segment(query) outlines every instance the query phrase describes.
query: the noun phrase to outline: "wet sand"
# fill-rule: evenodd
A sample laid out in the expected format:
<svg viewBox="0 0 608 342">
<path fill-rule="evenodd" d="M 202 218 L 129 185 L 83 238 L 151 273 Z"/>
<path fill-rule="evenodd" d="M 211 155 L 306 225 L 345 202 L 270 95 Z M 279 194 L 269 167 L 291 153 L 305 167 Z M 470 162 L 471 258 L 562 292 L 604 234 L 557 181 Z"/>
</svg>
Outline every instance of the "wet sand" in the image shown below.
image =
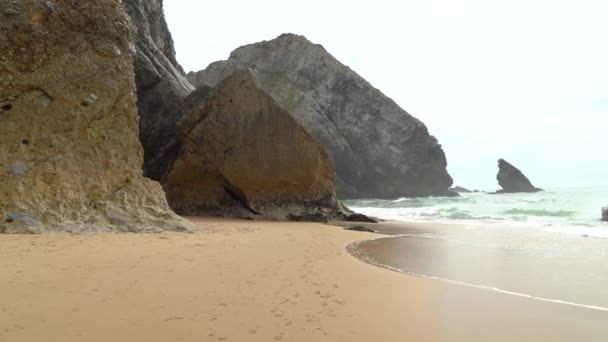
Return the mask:
<svg viewBox="0 0 608 342">
<path fill-rule="evenodd" d="M 350 252 L 369 263 L 401 272 L 438 279 L 451 286 L 438 297 L 441 314 L 438 322 L 444 335 L 460 341 L 485 337 L 489 340 L 540 340 L 563 341 L 608 341 L 608 288 L 608 266 L 605 259 L 608 252 L 608 240 L 541 231 L 508 227 L 490 227 L 436 224 L 387 222 L 369 227 L 390 235 L 397 236 L 356 243 L 348 247 Z"/>
<path fill-rule="evenodd" d="M 265 341 L 438 341 L 433 300 L 442 287 L 438 282 L 401 275 L 362 263 L 347 254 L 345 246 L 356 240 L 373 238 L 374 234 L 345 231 L 336 227 L 311 223 L 254 222 L 213 219 L 193 219 L 208 231 L 201 234 L 169 234 L 147 235 L 126 234 L 10 236 L 0 234 L 0 341 Z"/>
</svg>

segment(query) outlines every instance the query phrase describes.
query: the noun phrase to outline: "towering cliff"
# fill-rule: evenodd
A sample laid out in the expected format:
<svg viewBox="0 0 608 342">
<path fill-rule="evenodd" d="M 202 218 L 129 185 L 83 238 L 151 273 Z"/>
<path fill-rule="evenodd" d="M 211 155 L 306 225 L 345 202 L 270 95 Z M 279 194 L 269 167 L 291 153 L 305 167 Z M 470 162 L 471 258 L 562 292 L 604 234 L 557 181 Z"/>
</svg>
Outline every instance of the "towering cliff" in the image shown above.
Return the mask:
<svg viewBox="0 0 608 342">
<path fill-rule="evenodd" d="M 160 150 L 176 136 L 176 124 L 180 121 L 179 114 L 183 99 L 194 90 L 183 74 L 183 70 L 176 59 L 173 41 L 165 20 L 162 0 L 123 0 L 125 8 L 131 18 L 132 30 L 134 34 L 136 51 L 135 62 L 135 70 L 138 100 L 137 104 L 141 118 L 140 123 L 140 139 L 144 148 L 144 174 L 156 180 L 160 178 L 159 169 L 150 166 L 158 164 L 158 157 Z"/>
<path fill-rule="evenodd" d="M 441 147 L 422 122 L 409 114 L 353 71 L 339 62 L 321 46 L 312 43 L 302 36 L 286 34 L 272 40 L 242 47 L 234 51 L 227 61 L 213 63 L 206 70 L 186 75 L 194 86 L 215 86 L 235 70 L 251 68 L 260 85 L 310 133 L 317 138 L 329 151 L 337 170 L 337 192 L 341 198 L 394 198 L 404 196 L 448 195 L 452 180 L 446 170 L 446 158 Z"/>
<path fill-rule="evenodd" d="M 169 210 L 161 185 L 142 177 L 142 149 L 138 137 L 138 124 L 136 107 L 131 35 L 128 20 L 119 2 L 112 0 L 85 1 L 35 0 L 1 1 L 0 16 L 0 233 L 32 233 L 50 231 L 70 231 L 74 232 L 108 230 L 127 231 L 189 230 L 195 228 Z"/>
<path fill-rule="evenodd" d="M 255 218 L 324 220 L 345 218 L 348 214 L 335 198 L 335 169 L 323 146 L 300 126 L 292 116 L 277 104 L 258 84 L 249 70 L 241 70 L 235 72 L 213 89 L 202 87 L 185 99 L 183 118 L 175 146 L 165 151 L 177 150 L 177 154 L 170 152 L 168 158 L 175 157 L 163 177 L 163 183 L 170 205 L 179 213 L 186 215 L 220 215 Z"/>
<path fill-rule="evenodd" d="M 312 137 L 260 87 L 248 71 L 238 72 L 230 79 L 214 88 L 202 87 L 194 92 L 176 61 L 172 39 L 164 18 L 161 0 L 124 0 L 124 5 L 130 17 L 135 35 L 137 55 L 135 65 L 139 112 L 141 117 L 141 138 L 145 151 L 144 174 L 161 182 L 166 190 L 171 207 L 185 215 L 214 215 L 282 219 L 358 219 L 338 202 L 335 195 L 335 169 L 324 148 Z"/>
</svg>

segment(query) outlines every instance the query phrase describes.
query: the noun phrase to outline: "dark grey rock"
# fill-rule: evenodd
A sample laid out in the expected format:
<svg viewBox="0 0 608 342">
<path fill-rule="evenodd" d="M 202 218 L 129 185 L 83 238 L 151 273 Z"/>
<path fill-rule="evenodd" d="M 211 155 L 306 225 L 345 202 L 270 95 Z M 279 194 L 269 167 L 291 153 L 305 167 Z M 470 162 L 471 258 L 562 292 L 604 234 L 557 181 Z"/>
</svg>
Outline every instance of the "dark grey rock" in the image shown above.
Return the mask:
<svg viewBox="0 0 608 342">
<path fill-rule="evenodd" d="M 375 219 L 370 217 L 363 214 L 357 213 L 349 213 L 344 219 L 344 221 L 355 222 L 377 223 L 379 222 Z"/>
<path fill-rule="evenodd" d="M 608 222 L 608 206 L 606 206 L 602 208 L 602 220 Z"/>
<path fill-rule="evenodd" d="M 6 17 L 11 17 L 15 16 L 19 14 L 19 12 L 17 8 L 16 0 L 4 0 L 0 1 L 0 13 Z"/>
<path fill-rule="evenodd" d="M 33 215 L 23 212 L 17 212 L 13 211 L 8 214 L 8 220 L 11 222 L 16 222 L 25 224 L 29 226 L 40 226 L 40 222 Z"/>
<path fill-rule="evenodd" d="M 354 225 L 356 226 L 351 226 L 344 229 L 346 230 L 363 232 L 369 232 L 373 233 L 377 232 L 373 229 L 360 225 Z"/>
<path fill-rule="evenodd" d="M 161 170 L 151 165 L 158 165 L 158 160 L 161 150 L 175 139 L 177 126 L 180 119 L 180 109 L 184 98 L 195 89 L 186 79 L 182 68 L 177 62 L 173 41 L 164 17 L 163 0 L 124 0 L 124 6 L 131 19 L 135 42 L 136 55 L 134 59 L 138 100 L 137 104 L 140 117 L 140 139 L 144 148 L 144 175 L 159 181 Z"/>
<path fill-rule="evenodd" d="M 456 187 L 450 188 L 450 192 L 451 191 L 458 193 L 468 193 L 475 192 L 470 190 L 469 190 L 463 187 L 458 186 L 454 186 Z"/>
<path fill-rule="evenodd" d="M 38 99 L 39 103 L 44 107 L 49 107 L 52 103 L 52 98 L 47 94 L 41 94 L 39 98 Z"/>
<path fill-rule="evenodd" d="M 28 165 L 24 162 L 19 161 L 12 164 L 10 170 L 11 168 L 11 173 L 16 176 L 25 176 L 28 172 Z"/>
<path fill-rule="evenodd" d="M 108 222 L 113 225 L 118 226 L 126 226 L 129 224 L 128 220 L 128 216 L 122 213 L 111 213 L 107 215 Z"/>
<path fill-rule="evenodd" d="M 2 14 L 8 17 L 17 15 L 18 13 L 18 11 L 12 8 L 7 8 L 2 11 Z"/>
<path fill-rule="evenodd" d="M 536 188 L 524 174 L 518 169 L 503 159 L 499 159 L 498 163 L 499 171 L 497 175 L 498 184 L 502 187 L 502 190 L 497 191 L 497 193 L 519 193 L 523 192 L 526 193 L 542 191 L 542 189 Z"/>
<path fill-rule="evenodd" d="M 228 60 L 213 63 L 206 70 L 188 74 L 188 79 L 196 86 L 215 86 L 237 69 L 252 69 L 255 77 L 262 87 L 310 133 L 318 139 L 328 150 L 336 167 L 337 175 L 337 193 L 340 198 L 391 198 L 421 196 L 456 196 L 448 190 L 452 183 L 452 179 L 446 170 L 447 162 L 441 146 L 423 123 L 402 109 L 394 102 L 352 70 L 338 61 L 321 46 L 310 42 L 304 37 L 286 33 L 275 39 L 242 47 L 234 51 Z"/>
<path fill-rule="evenodd" d="M 0 225 L 1 232 L 4 233 L 38 233 L 42 231 L 42 225 L 40 221 L 33 215 L 29 213 L 20 211 L 9 211 L 3 225 Z"/>
</svg>

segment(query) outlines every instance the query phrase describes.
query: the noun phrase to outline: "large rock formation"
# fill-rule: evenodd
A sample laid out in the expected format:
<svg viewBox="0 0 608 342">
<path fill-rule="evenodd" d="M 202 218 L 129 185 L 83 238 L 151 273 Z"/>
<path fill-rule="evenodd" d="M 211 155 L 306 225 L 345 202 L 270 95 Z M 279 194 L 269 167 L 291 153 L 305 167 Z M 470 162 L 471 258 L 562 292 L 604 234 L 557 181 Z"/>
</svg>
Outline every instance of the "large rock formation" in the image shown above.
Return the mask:
<svg viewBox="0 0 608 342">
<path fill-rule="evenodd" d="M 167 153 L 170 167 L 163 173 L 163 181 L 169 203 L 177 212 L 186 215 L 223 215 L 255 218 L 324 220 L 344 218 L 346 212 L 336 199 L 334 186 L 335 172 L 333 165 L 323 146 L 305 130 L 258 85 L 249 70 L 242 70 L 234 73 L 213 89 L 202 87 L 186 99 L 180 133 L 173 146 L 165 151 L 179 151 Z"/>
<path fill-rule="evenodd" d="M 602 220 L 608 222 L 608 205 L 604 207 L 602 209 Z"/>
<path fill-rule="evenodd" d="M 142 177 L 142 149 L 138 137 L 138 124 L 136 108 L 131 35 L 128 20 L 119 2 L 112 0 L 82 1 L 36 0 L 2 1 L 0 5 L 0 233 L 31 233 L 50 231 L 70 231 L 74 232 L 107 230 L 126 231 L 190 230 L 195 228 L 170 211 L 160 184 Z"/>
<path fill-rule="evenodd" d="M 260 85 L 309 132 L 327 148 L 336 166 L 338 195 L 343 198 L 394 198 L 404 196 L 452 195 L 448 190 L 453 181 L 446 170 L 446 158 L 441 147 L 422 122 L 409 114 L 353 71 L 339 62 L 320 45 L 315 45 L 302 36 L 286 34 L 272 40 L 242 47 L 234 51 L 228 60 L 214 63 L 205 70 L 187 75 L 194 86 L 215 86 L 235 70 L 251 68 Z"/>
<path fill-rule="evenodd" d="M 499 159 L 498 164 L 499 170 L 497 175 L 497 179 L 499 184 L 503 189 L 496 193 L 509 193 L 532 192 L 537 192 L 543 190 L 533 186 L 529 179 L 518 169 L 503 159 Z"/>
<path fill-rule="evenodd" d="M 176 126 L 180 119 L 179 115 L 183 99 L 194 90 L 183 74 L 183 70 L 176 59 L 173 41 L 165 20 L 162 0 L 124 0 L 124 6 L 131 19 L 136 48 L 135 67 L 138 101 L 138 107 L 141 118 L 140 123 L 140 138 L 145 151 L 144 174 L 148 177 L 158 180 L 160 176 L 160 170 L 149 165 L 159 165 L 158 156 L 162 148 L 176 137 Z"/>
</svg>

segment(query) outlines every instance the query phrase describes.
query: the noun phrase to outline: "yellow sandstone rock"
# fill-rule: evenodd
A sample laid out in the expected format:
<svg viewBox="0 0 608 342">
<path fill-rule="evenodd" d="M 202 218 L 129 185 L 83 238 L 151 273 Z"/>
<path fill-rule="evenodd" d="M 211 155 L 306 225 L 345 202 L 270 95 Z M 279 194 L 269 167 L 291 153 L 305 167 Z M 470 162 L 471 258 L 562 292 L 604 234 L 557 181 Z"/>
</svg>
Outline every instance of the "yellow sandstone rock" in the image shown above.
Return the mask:
<svg viewBox="0 0 608 342">
<path fill-rule="evenodd" d="M 322 145 L 302 128 L 289 113 L 279 106 L 258 84 L 249 70 L 238 70 L 215 88 L 200 88 L 186 99 L 184 111 L 189 113 L 181 124 L 183 137 L 180 142 L 181 146 L 163 184 L 171 207 L 181 214 L 190 215 L 210 214 L 232 216 L 289 219 L 324 220 L 343 217 L 345 212 L 335 196 L 335 171 L 330 158 Z"/>
<path fill-rule="evenodd" d="M 133 47 L 129 25 L 120 1 L 112 0 L 80 1 L 52 0 L 44 1 L 23 0 L 19 1 L 2 1 L 0 12 L 0 233 L 33 233 L 53 231 L 75 232 L 109 230 L 142 232 L 165 230 L 192 230 L 196 228 L 170 211 L 160 185 L 142 176 L 142 148 L 138 138 L 138 125 L 133 68 Z"/>
</svg>

